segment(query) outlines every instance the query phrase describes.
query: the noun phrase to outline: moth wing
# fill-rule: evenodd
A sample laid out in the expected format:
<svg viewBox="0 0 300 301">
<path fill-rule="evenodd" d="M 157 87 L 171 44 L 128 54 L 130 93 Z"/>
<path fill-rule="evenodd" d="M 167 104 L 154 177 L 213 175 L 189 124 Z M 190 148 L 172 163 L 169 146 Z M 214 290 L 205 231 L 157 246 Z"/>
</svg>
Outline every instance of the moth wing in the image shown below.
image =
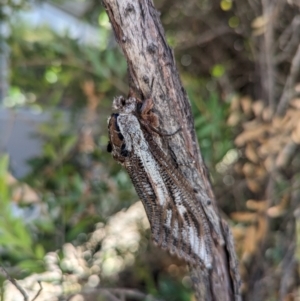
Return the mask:
<svg viewBox="0 0 300 301">
<path fill-rule="evenodd" d="M 160 210 L 159 206 L 157 204 L 156 195 L 149 180 L 145 171 L 144 170 L 143 165 L 140 158 L 136 155 L 132 155 L 124 161 L 124 165 L 129 175 L 137 193 L 143 204 L 151 227 L 152 235 L 157 237 L 160 229 L 159 224 L 160 226 L 160 220 L 159 216 Z"/>
<path fill-rule="evenodd" d="M 199 264 L 200 261 L 207 267 L 211 267 L 211 261 L 209 225 L 200 204 L 196 204 L 194 195 L 189 193 L 182 175 L 166 156 L 153 140 L 152 136 L 144 132 L 147 137 L 144 136 L 139 127 L 138 121 L 135 116 L 121 116 L 118 119 L 118 124 L 129 151 L 129 156 L 125 158 L 123 164 L 127 170 L 136 190 L 144 205 L 151 227 L 152 234 L 154 242 L 163 248 L 192 264 Z M 128 122 L 130 117 L 132 122 Z M 133 127 L 134 122 L 137 124 Z"/>
<path fill-rule="evenodd" d="M 217 239 L 220 245 L 224 245 L 224 240 L 219 219 L 215 210 L 211 204 L 209 206 L 207 203 L 211 201 L 206 198 L 206 204 L 203 203 L 203 197 L 198 193 L 196 197 L 193 190 L 182 174 L 171 160 L 165 154 L 159 147 L 154 140 L 152 136 L 145 132 L 151 151 L 153 155 L 160 163 L 161 167 L 173 180 L 177 185 L 181 187 L 185 190 L 185 194 L 188 195 L 188 200 L 189 206 L 191 206 L 193 211 L 199 211 L 198 217 L 201 217 L 202 223 L 206 223 L 205 227 L 209 230 L 209 224 L 216 234 Z"/>
<path fill-rule="evenodd" d="M 211 265 L 211 236 L 209 222 L 200 202 L 197 201 L 190 186 L 189 186 L 184 177 L 175 165 L 165 154 L 159 147 L 154 140 L 152 136 L 145 132 L 145 135 L 152 153 L 159 165 L 160 173 L 167 188 L 169 195 L 169 200 L 173 201 L 162 209 L 162 224 L 164 227 L 161 231 L 160 246 L 166 249 L 189 262 L 194 263 L 201 261 L 209 268 Z"/>
<path fill-rule="evenodd" d="M 182 204 L 176 204 L 176 198 L 174 198 L 175 202 L 168 204 L 168 208 L 162 208 L 161 225 L 160 236 L 157 242 L 163 249 L 167 249 L 172 254 L 174 254 L 183 259 L 191 264 L 198 264 L 201 262 L 210 269 L 212 260 L 211 253 L 210 237 L 208 237 L 203 223 L 199 223 L 193 212 Z M 170 193 L 174 193 L 171 189 L 169 188 Z"/>
<path fill-rule="evenodd" d="M 210 260 L 205 238 L 205 234 L 202 225 L 197 222 L 192 211 L 176 204 L 177 198 L 181 201 L 182 197 L 177 187 L 173 186 L 171 181 L 165 181 L 166 189 L 170 197 L 165 197 L 170 200 L 164 205 L 160 205 L 155 190 L 144 169 L 144 165 L 139 156 L 133 155 L 125 160 L 124 164 L 138 195 L 142 201 L 151 226 L 152 237 L 154 242 L 162 248 L 192 264 L 203 262 L 206 266 L 210 266 Z"/>
</svg>

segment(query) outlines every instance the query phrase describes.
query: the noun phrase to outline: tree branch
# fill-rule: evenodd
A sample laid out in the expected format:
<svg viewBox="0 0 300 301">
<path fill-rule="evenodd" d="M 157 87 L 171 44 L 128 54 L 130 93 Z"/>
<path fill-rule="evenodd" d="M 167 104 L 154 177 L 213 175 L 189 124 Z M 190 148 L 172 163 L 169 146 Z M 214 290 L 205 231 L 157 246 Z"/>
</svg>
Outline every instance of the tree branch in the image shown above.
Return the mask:
<svg viewBox="0 0 300 301">
<path fill-rule="evenodd" d="M 127 298 L 131 300 L 137 300 L 158 301 L 164 301 L 161 299 L 157 299 L 150 295 L 148 295 L 136 290 L 123 288 L 93 288 L 89 289 L 85 289 L 79 294 L 87 296 L 92 296 L 96 295 L 99 296 L 104 296 L 110 301 L 123 301 L 127 300 Z M 69 295 L 67 300 L 71 300 L 74 296 L 78 294 L 77 292 L 76 294 Z M 117 295 L 118 297 L 114 296 Z"/>
<path fill-rule="evenodd" d="M 290 73 L 286 81 L 286 83 L 277 108 L 277 113 L 278 115 L 282 115 L 284 114 L 289 102 L 295 93 L 294 89 L 295 83 L 296 85 L 297 76 L 299 75 L 300 63 L 300 46 L 298 46 L 298 48 L 294 57 L 292 61 L 290 69 Z"/>
<path fill-rule="evenodd" d="M 161 137 L 163 150 L 175 159 L 183 174 L 194 189 L 195 197 L 202 205 L 213 209 L 211 213 L 217 225 L 221 225 L 221 220 L 218 214 L 216 203 L 205 165 L 202 159 L 194 128 L 193 118 L 189 101 L 186 92 L 181 83 L 171 48 L 167 44 L 162 26 L 159 17 L 159 13 L 155 10 L 152 0 L 103 0 L 117 40 L 127 60 L 130 80 L 130 87 L 142 100 L 152 98 L 154 105 L 153 109 L 159 119 L 159 133 L 174 133 L 180 128 L 180 132 L 175 135 Z M 239 300 L 239 277 L 232 240 L 227 224 L 222 221 L 223 234 L 225 242 L 224 246 L 218 243 L 215 233 L 211 230 L 213 265 L 211 270 L 199 266 L 191 267 L 192 277 L 198 300 L 228 301 Z"/>
<path fill-rule="evenodd" d="M 274 56 L 274 46 L 273 48 L 274 40 L 274 27 L 273 29 L 274 9 L 276 2 L 276 0 L 274 5 L 273 0 L 262 0 L 262 4 L 263 12 L 264 17 L 267 18 L 267 22 L 265 32 L 263 37 L 264 39 L 263 44 L 264 42 L 264 50 L 261 55 L 264 55 L 265 69 L 263 72 L 267 75 L 262 77 L 263 82 L 265 82 L 265 90 L 268 101 L 269 106 L 274 112 L 275 106 L 275 77 L 276 71 L 275 73 Z"/>
<path fill-rule="evenodd" d="M 24 299 L 24 301 L 28 301 L 28 295 L 25 290 L 21 287 L 15 279 L 11 277 L 4 267 L 1 264 L 0 266 L 3 272 L 6 277 L 19 291 L 22 295 Z"/>
</svg>

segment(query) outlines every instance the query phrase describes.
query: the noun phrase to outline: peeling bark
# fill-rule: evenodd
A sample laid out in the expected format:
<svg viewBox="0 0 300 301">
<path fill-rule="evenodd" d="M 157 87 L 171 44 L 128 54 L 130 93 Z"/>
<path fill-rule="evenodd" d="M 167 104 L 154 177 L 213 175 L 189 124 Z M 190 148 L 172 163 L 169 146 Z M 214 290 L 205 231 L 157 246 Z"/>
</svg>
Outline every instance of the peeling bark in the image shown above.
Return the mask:
<svg viewBox="0 0 300 301">
<path fill-rule="evenodd" d="M 201 201 L 211 201 L 211 205 L 217 224 L 221 223 L 225 244 L 221 246 L 212 230 L 213 250 L 213 269 L 206 269 L 202 267 L 190 267 L 192 279 L 198 300 L 208 300 L 221 301 L 240 300 L 239 291 L 240 282 L 234 248 L 230 232 L 227 223 L 220 218 L 206 168 L 202 159 L 194 128 L 194 124 L 189 101 L 185 90 L 182 85 L 176 66 L 172 50 L 167 44 L 164 32 L 159 18 L 159 14 L 155 9 L 151 0 L 103 0 L 117 40 L 127 60 L 131 91 L 143 100 L 152 98 L 154 103 L 154 112 L 159 116 L 159 132 L 164 133 L 174 133 L 181 127 L 181 131 L 174 135 L 161 137 L 163 150 L 175 159 L 179 167 L 188 181 L 195 188 L 195 198 Z"/>
</svg>

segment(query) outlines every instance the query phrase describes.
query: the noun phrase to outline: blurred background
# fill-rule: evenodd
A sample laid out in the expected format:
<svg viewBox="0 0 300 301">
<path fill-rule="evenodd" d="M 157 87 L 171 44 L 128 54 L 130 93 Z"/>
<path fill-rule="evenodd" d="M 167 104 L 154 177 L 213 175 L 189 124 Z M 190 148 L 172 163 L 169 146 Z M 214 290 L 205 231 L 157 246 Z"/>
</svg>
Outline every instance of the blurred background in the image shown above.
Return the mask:
<svg viewBox="0 0 300 301">
<path fill-rule="evenodd" d="M 184 263 L 159 250 L 150 242 L 149 225 L 142 206 L 125 171 L 106 153 L 107 137 L 107 119 L 111 112 L 111 103 L 114 96 L 128 93 L 126 63 L 115 41 L 108 18 L 100 2 L 96 0 L 67 0 L 45 1 L 0 0 L 0 263 L 11 276 L 15 278 L 31 300 L 40 292 L 35 300 L 70 300 L 74 301 L 95 300 L 162 300 L 183 301 L 194 300 L 190 279 Z M 195 126 L 204 159 L 209 169 L 220 212 L 230 225 L 234 236 L 243 282 L 242 286 L 243 300 L 287 301 L 300 300 L 300 33 L 300 0 L 156 0 L 155 4 L 161 15 L 168 42 L 173 49 L 182 80 L 190 98 L 195 121 Z M 0 269 L 1 301 L 25 300 L 18 288 L 9 281 L 4 271 Z"/>
</svg>

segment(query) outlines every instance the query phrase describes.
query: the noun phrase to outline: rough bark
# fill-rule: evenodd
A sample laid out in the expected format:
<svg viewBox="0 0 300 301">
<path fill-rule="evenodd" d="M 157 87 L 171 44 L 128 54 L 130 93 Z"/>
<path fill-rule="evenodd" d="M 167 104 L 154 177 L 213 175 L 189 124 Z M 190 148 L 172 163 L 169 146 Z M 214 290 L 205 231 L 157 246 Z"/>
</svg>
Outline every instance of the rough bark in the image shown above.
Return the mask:
<svg viewBox="0 0 300 301">
<path fill-rule="evenodd" d="M 164 150 L 176 159 L 179 167 L 189 182 L 208 199 L 212 200 L 213 209 L 217 212 L 217 207 L 207 171 L 201 156 L 200 149 L 196 138 L 190 104 L 185 90 L 182 85 L 175 63 L 174 57 L 171 49 L 167 43 L 159 17 L 159 13 L 155 10 L 152 0 L 103 0 L 117 40 L 127 60 L 131 89 L 142 99 L 152 98 L 154 102 L 154 111 L 158 115 L 160 123 L 159 130 L 163 133 L 175 133 L 179 128 L 183 129 L 175 135 L 169 136 L 162 136 Z M 230 232 L 226 222 L 222 221 L 223 233 L 225 241 L 225 246 L 219 246 L 212 232 L 213 243 L 213 255 L 214 261 L 212 270 L 191 267 L 192 278 L 196 292 L 197 300 L 216 300 L 220 301 L 239 300 L 239 277 L 233 244 Z"/>
</svg>

